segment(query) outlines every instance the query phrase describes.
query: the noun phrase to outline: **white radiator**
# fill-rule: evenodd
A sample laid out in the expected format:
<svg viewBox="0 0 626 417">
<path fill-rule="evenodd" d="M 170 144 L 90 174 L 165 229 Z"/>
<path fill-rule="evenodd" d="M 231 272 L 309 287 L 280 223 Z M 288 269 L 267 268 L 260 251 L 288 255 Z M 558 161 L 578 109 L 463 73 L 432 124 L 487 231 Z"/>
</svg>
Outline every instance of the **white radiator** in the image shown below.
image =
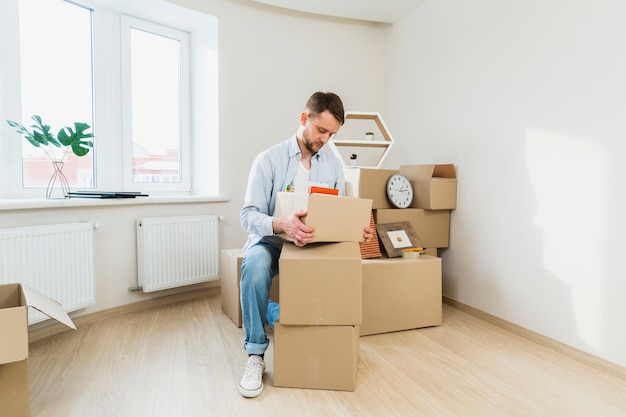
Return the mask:
<svg viewBox="0 0 626 417">
<path fill-rule="evenodd" d="M 95 304 L 94 275 L 94 224 L 90 222 L 73 223 L 5 229 L 0 229 L 0 284 L 20 282 L 30 286 L 45 295 L 61 303 L 67 312 L 73 311 Z M 45 315 L 31 308 L 29 312 L 29 324 L 48 319 Z"/>
<path fill-rule="evenodd" d="M 199 283 L 219 279 L 219 217 L 215 215 L 201 215 L 199 216 L 188 216 L 149 218 L 144 218 L 137 221 L 137 247 L 138 281 L 139 287 L 145 292 L 149 292 Z"/>
</svg>

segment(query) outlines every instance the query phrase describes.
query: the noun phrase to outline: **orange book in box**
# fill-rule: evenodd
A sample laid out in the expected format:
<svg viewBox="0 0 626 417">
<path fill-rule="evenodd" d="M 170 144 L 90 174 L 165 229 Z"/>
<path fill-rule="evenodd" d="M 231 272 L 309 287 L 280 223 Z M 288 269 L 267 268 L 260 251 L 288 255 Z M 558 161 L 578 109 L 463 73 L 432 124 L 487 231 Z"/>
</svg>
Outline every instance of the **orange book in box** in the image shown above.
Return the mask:
<svg viewBox="0 0 626 417">
<path fill-rule="evenodd" d="M 317 186 L 310 186 L 309 189 L 309 194 L 318 193 L 323 194 L 338 195 L 340 190 L 331 188 Z"/>
</svg>

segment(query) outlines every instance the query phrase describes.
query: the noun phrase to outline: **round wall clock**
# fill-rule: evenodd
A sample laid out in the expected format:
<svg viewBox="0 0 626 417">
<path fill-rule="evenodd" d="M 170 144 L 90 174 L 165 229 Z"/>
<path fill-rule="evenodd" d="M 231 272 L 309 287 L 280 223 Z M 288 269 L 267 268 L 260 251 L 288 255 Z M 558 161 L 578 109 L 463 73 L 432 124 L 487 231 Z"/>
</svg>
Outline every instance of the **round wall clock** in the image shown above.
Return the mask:
<svg viewBox="0 0 626 417">
<path fill-rule="evenodd" d="M 397 173 L 394 174 L 388 179 L 386 187 L 386 193 L 389 200 L 394 207 L 399 208 L 405 208 L 409 207 L 413 199 L 413 189 L 408 178 L 401 174 Z"/>
</svg>

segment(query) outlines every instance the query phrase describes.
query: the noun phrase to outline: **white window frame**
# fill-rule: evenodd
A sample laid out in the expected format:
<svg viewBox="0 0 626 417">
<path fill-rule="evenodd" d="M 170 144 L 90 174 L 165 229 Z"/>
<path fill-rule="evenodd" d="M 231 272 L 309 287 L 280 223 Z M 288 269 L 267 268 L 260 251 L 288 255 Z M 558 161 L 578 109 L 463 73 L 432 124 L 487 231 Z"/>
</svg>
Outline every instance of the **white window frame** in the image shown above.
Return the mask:
<svg viewBox="0 0 626 417">
<path fill-rule="evenodd" d="M 168 27 L 126 15 L 121 15 L 121 57 L 122 109 L 123 164 L 124 189 L 130 191 L 152 192 L 157 191 L 166 191 L 191 192 L 190 166 L 189 159 L 191 145 L 190 140 L 190 118 L 189 114 L 190 92 L 190 80 L 189 53 L 190 41 L 188 33 Z M 179 69 L 179 120 L 180 150 L 179 156 L 180 162 L 180 182 L 174 183 L 141 183 L 133 182 L 133 144 L 132 135 L 131 54 L 131 29 L 137 29 L 179 41 L 180 46 Z"/>
<path fill-rule="evenodd" d="M 93 9 L 94 41 L 94 135 L 94 174 L 97 190 L 147 191 L 152 195 L 188 195 L 219 196 L 218 60 L 217 47 L 218 23 L 216 17 L 175 5 L 164 0 L 79 0 L 80 4 Z M 123 14 L 189 33 L 190 37 L 190 79 L 185 102 L 188 107 L 188 125 L 186 134 L 190 142 L 181 153 L 189 182 L 178 190 L 173 189 L 172 184 L 140 184 L 132 190 L 124 177 L 133 173 L 124 169 L 124 139 L 122 102 L 121 18 Z M 0 5 L 0 51 L 3 55 L 3 63 L 0 67 L 0 125 L 0 175 L 7 181 L 0 181 L 0 199 L 43 197 L 46 189 L 22 189 L 21 184 L 21 142 L 15 139 L 15 135 L 4 119 L 20 120 L 19 53 L 18 0 L 1 0 Z"/>
</svg>

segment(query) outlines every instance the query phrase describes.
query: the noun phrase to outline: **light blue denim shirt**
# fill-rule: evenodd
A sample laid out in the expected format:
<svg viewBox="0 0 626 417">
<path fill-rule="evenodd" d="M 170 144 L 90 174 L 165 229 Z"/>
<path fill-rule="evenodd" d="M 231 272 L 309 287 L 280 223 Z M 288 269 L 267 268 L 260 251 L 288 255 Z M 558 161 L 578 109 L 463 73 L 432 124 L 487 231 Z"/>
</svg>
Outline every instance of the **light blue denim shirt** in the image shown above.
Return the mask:
<svg viewBox="0 0 626 417">
<path fill-rule="evenodd" d="M 263 240 L 279 248 L 284 240 L 273 233 L 272 223 L 277 193 L 285 190 L 287 185 L 293 183 L 301 157 L 295 133 L 292 137 L 260 153 L 255 159 L 250 170 L 243 208 L 240 213 L 240 221 L 243 228 L 249 235 L 243 250 L 245 256 L 247 249 Z M 345 195 L 345 184 L 342 164 L 329 147 L 325 146 L 312 157 L 309 181 L 325 184 L 329 187 L 338 189 L 340 195 Z"/>
</svg>

